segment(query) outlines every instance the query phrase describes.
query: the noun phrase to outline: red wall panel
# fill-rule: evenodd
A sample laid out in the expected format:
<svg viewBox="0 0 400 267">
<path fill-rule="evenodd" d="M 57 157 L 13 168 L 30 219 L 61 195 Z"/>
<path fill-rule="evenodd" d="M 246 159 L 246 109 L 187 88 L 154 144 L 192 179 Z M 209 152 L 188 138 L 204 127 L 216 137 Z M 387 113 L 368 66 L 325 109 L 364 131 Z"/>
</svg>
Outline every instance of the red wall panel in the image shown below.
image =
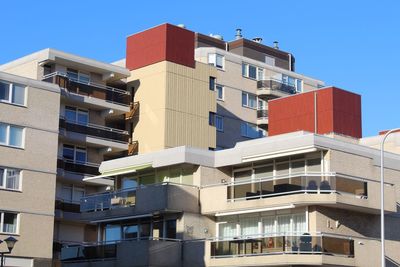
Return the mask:
<svg viewBox="0 0 400 267">
<path fill-rule="evenodd" d="M 361 138 L 362 134 L 361 127 L 361 98 L 359 95 L 333 87 L 332 87 L 274 100 L 269 102 L 269 136 L 302 130 L 312 132 L 314 132 L 315 123 L 314 100 L 316 93 L 317 111 L 317 133 L 321 134 L 332 133 L 332 132 L 354 137 Z"/>
<path fill-rule="evenodd" d="M 126 67 L 131 70 L 136 69 L 163 61 L 168 61 L 194 68 L 195 64 L 194 56 L 195 42 L 195 36 L 194 32 L 169 24 L 164 24 L 154 28 L 132 35 L 127 38 L 126 57 Z"/>
</svg>

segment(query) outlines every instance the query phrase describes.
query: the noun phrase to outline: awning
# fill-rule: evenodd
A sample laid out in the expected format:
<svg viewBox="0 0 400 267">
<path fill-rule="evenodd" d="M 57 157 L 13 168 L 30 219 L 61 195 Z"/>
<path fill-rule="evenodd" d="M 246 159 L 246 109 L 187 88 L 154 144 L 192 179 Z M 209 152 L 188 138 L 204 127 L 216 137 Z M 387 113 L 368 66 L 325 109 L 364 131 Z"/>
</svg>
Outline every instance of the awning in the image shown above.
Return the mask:
<svg viewBox="0 0 400 267">
<path fill-rule="evenodd" d="M 123 174 L 132 173 L 136 172 L 136 171 L 145 169 L 153 167 L 152 166 L 151 162 L 146 164 L 138 165 L 115 169 L 108 171 L 105 172 L 100 175 L 91 177 L 84 178 L 83 181 L 89 181 L 102 178 L 109 179 L 113 179 L 109 176 L 114 176 Z"/>
</svg>

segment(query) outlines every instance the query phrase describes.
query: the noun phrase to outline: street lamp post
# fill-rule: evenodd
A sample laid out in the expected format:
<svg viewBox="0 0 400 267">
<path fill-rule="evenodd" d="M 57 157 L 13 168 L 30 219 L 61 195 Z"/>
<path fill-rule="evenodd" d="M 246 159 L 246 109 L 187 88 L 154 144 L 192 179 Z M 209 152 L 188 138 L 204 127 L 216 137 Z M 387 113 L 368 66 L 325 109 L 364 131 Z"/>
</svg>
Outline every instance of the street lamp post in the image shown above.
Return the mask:
<svg viewBox="0 0 400 267">
<path fill-rule="evenodd" d="M 381 195 L 380 193 L 381 199 L 381 250 L 381 266 L 384 267 L 386 266 L 385 257 L 385 238 L 384 211 L 384 144 L 387 137 L 392 133 L 396 131 L 400 131 L 400 128 L 396 128 L 386 132 L 381 141 L 381 147 L 380 145 L 381 153 Z"/>
<path fill-rule="evenodd" d="M 18 240 L 13 237 L 10 236 L 4 240 L 7 246 L 8 250 L 8 252 L 0 252 L 0 266 L 3 267 L 4 267 L 4 259 L 5 259 L 4 255 L 6 254 L 10 254 L 12 250 L 13 249 L 15 244 Z M 0 240 L 0 244 L 4 241 Z"/>
</svg>

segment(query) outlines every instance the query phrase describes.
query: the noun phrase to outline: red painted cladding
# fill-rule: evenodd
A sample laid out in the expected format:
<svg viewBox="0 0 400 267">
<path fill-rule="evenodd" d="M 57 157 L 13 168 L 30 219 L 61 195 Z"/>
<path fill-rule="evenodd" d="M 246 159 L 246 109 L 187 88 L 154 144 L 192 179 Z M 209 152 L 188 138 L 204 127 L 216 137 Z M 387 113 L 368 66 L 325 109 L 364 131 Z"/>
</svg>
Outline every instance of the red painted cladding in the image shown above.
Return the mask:
<svg viewBox="0 0 400 267">
<path fill-rule="evenodd" d="M 169 24 L 164 24 L 154 28 L 132 35 L 127 38 L 126 59 L 126 67 L 131 70 L 137 69 L 146 66 L 163 61 L 168 61 L 194 68 L 195 64 L 194 56 L 195 42 L 195 36 L 194 32 Z"/>
<path fill-rule="evenodd" d="M 358 138 L 362 137 L 361 124 L 361 98 L 359 95 L 333 87 L 283 98 L 274 100 L 268 103 L 269 109 L 269 136 L 302 130 L 312 132 L 314 132 L 315 123 L 314 118 L 314 94 L 316 94 L 317 108 L 317 133 L 321 134 L 332 133 L 337 133 Z"/>
</svg>

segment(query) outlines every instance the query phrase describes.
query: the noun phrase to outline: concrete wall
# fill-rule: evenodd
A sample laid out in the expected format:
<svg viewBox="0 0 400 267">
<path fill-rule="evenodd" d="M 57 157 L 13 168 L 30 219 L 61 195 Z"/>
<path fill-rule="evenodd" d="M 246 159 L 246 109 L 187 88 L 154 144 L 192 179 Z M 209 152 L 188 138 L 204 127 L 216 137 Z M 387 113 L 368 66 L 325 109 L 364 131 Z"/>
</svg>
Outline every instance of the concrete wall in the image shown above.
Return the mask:
<svg viewBox="0 0 400 267">
<path fill-rule="evenodd" d="M 13 191 L 0 189 L 0 210 L 19 213 L 18 231 L 15 236 L 18 240 L 10 257 L 16 256 L 21 257 L 50 259 L 52 255 L 53 228 L 56 179 L 56 167 L 58 132 L 58 118 L 60 95 L 58 87 L 46 83 L 42 83 L 17 76 L 0 73 L 0 80 L 26 85 L 26 107 L 17 106 L 12 104 L 0 103 L 0 122 L 14 124 L 25 128 L 24 145 L 22 149 L 4 146 L 0 146 L 0 167 L 21 169 L 21 191 Z M 0 234 L 0 239 L 4 240 L 9 234 Z"/>
</svg>

